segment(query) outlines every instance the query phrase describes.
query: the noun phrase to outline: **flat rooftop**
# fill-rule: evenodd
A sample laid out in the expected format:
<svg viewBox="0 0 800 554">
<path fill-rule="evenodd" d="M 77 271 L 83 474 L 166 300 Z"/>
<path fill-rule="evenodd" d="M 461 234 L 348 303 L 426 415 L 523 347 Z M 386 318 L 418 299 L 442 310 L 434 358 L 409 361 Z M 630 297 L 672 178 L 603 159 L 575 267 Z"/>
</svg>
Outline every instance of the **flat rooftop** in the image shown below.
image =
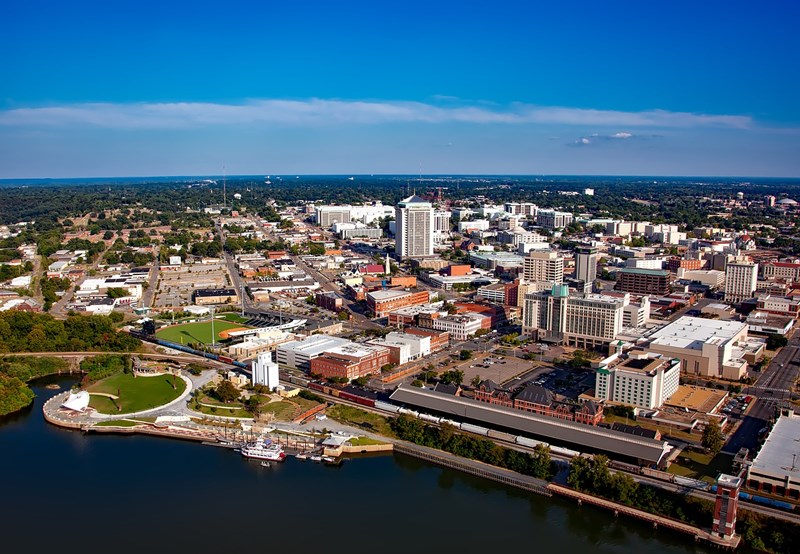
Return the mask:
<svg viewBox="0 0 800 554">
<path fill-rule="evenodd" d="M 685 316 L 669 324 L 650 335 L 652 344 L 683 349 L 701 350 L 704 343 L 711 341 L 721 344 L 730 340 L 743 330 L 747 328 L 747 324 L 743 322 L 724 321 Z"/>
<path fill-rule="evenodd" d="M 794 483 L 800 481 L 800 416 L 794 415 L 792 416 L 782 416 L 777 420 L 757 456 L 753 461 L 750 472 L 770 476 L 783 480 L 787 475 Z"/>
<path fill-rule="evenodd" d="M 697 412 L 708 413 L 714 410 L 724 399 L 727 395 L 726 393 L 715 389 L 689 385 L 680 385 L 677 391 L 665 401 L 665 405 L 679 408 L 683 408 Z"/>
<path fill-rule="evenodd" d="M 410 295 L 412 293 L 402 290 L 381 290 L 368 293 L 367 296 L 371 298 L 376 301 L 385 301 L 393 299 L 399 298 Z"/>
<path fill-rule="evenodd" d="M 319 355 L 332 349 L 351 342 L 345 339 L 326 335 L 313 335 L 301 341 L 294 341 L 282 344 L 279 349 L 285 350 L 291 350 L 309 356 Z"/>
<path fill-rule="evenodd" d="M 346 341 L 346 344 L 339 345 L 329 349 L 324 353 L 334 355 L 341 355 L 360 358 L 368 356 L 385 349 L 383 347 L 376 345 L 353 343 Z"/>
</svg>

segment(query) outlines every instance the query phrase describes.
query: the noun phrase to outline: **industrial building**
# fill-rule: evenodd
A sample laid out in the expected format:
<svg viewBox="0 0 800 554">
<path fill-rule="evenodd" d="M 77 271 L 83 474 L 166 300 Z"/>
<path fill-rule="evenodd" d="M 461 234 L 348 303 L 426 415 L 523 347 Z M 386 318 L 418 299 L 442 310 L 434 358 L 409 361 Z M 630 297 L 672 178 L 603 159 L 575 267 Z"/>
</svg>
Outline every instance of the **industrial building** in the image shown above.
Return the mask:
<svg viewBox="0 0 800 554">
<path fill-rule="evenodd" d="M 574 447 L 586 453 L 605 453 L 616 459 L 630 460 L 645 465 L 660 465 L 672 447 L 665 441 L 645 438 L 575 422 L 522 411 L 509 407 L 493 405 L 460 396 L 455 396 L 416 387 L 400 386 L 390 397 L 392 401 L 435 415 L 439 415 L 463 422 L 486 426 L 499 430 Z"/>
<path fill-rule="evenodd" d="M 650 343 L 645 347 L 649 351 L 680 359 L 682 372 L 700 376 L 722 378 L 737 381 L 746 374 L 748 361 L 744 357 L 750 357 L 752 363 L 763 354 L 764 344 L 748 340 L 748 326 L 746 322 L 724 321 L 684 316 L 649 335 Z"/>
<path fill-rule="evenodd" d="M 796 501 L 800 499 L 800 443 L 798 439 L 800 435 L 800 417 L 790 410 L 777 420 L 747 472 L 747 487 L 765 493 L 787 497 Z"/>
<path fill-rule="evenodd" d="M 307 371 L 310 369 L 310 361 L 315 358 L 320 356 L 329 350 L 349 343 L 351 342 L 345 339 L 327 335 L 313 335 L 301 341 L 292 341 L 279 345 L 276 351 L 276 359 L 278 364 L 292 369 L 299 369 Z"/>
</svg>

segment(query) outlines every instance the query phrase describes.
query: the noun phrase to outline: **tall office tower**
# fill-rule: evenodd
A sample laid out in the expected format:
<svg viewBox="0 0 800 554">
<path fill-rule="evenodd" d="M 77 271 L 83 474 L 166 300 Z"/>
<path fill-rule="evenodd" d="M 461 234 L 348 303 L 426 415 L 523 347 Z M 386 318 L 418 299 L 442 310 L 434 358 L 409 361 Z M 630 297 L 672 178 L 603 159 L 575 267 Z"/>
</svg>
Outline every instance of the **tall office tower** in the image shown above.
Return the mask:
<svg viewBox="0 0 800 554">
<path fill-rule="evenodd" d="M 399 202 L 395 210 L 396 228 L 396 245 L 395 252 L 402 259 L 420 257 L 433 256 L 433 242 L 434 221 L 432 204 L 417 196 L 414 195 Z"/>
<path fill-rule="evenodd" d="M 523 276 L 526 282 L 546 282 L 559 284 L 563 282 L 563 275 L 564 259 L 557 252 L 548 250 L 549 251 L 531 251 L 528 256 L 524 259 Z"/>
<path fill-rule="evenodd" d="M 579 246 L 575 250 L 575 278 L 584 282 L 584 292 L 591 292 L 592 288 L 592 284 L 596 278 L 597 268 L 598 252 L 596 248 Z"/>
<path fill-rule="evenodd" d="M 724 301 L 730 303 L 738 303 L 753 297 L 757 284 L 758 264 L 749 261 L 741 260 L 737 260 L 728 262 L 725 268 L 725 292 Z"/>
</svg>

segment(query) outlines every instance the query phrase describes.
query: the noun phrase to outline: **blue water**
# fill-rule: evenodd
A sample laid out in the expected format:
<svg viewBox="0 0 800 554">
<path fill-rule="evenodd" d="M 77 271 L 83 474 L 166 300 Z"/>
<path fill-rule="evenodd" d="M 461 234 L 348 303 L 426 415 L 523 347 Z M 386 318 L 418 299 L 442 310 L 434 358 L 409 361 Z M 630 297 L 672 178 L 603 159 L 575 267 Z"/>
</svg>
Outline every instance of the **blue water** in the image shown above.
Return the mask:
<svg viewBox="0 0 800 554">
<path fill-rule="evenodd" d="M 384 456 L 349 460 L 338 468 L 294 460 L 264 469 L 258 462 L 247 462 L 232 451 L 185 442 L 141 436 L 87 435 L 50 426 L 42 419 L 41 404 L 56 391 L 43 388 L 46 382 L 72 383 L 69 378 L 51 378 L 35 383 L 36 400 L 33 408 L 0 420 L 0 473 L 3 477 L 0 525 L 0 552 L 104 553 L 307 552 L 315 550 L 333 553 L 523 552 L 662 553 L 712 552 L 695 546 L 691 540 L 595 509 L 530 494 L 400 456 Z"/>
</svg>

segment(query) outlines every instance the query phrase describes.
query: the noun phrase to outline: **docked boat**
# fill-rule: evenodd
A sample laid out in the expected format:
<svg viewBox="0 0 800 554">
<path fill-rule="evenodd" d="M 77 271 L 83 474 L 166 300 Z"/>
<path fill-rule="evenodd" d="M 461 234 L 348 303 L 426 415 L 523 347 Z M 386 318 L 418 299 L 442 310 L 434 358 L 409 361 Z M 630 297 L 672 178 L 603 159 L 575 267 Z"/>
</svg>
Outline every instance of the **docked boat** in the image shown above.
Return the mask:
<svg viewBox="0 0 800 554">
<path fill-rule="evenodd" d="M 268 439 L 247 443 L 241 447 L 241 453 L 243 457 L 272 461 L 281 462 L 285 459 L 286 455 L 281 445 Z"/>
<path fill-rule="evenodd" d="M 333 464 L 337 463 L 337 459 L 330 456 L 322 456 L 322 460 L 324 463 Z"/>
<path fill-rule="evenodd" d="M 318 455 L 313 455 L 309 457 L 310 460 L 316 462 L 321 462 L 322 460 L 322 456 Z"/>
<path fill-rule="evenodd" d="M 308 457 L 308 455 L 302 452 L 295 455 L 295 458 L 301 460 L 306 460 Z"/>
</svg>

